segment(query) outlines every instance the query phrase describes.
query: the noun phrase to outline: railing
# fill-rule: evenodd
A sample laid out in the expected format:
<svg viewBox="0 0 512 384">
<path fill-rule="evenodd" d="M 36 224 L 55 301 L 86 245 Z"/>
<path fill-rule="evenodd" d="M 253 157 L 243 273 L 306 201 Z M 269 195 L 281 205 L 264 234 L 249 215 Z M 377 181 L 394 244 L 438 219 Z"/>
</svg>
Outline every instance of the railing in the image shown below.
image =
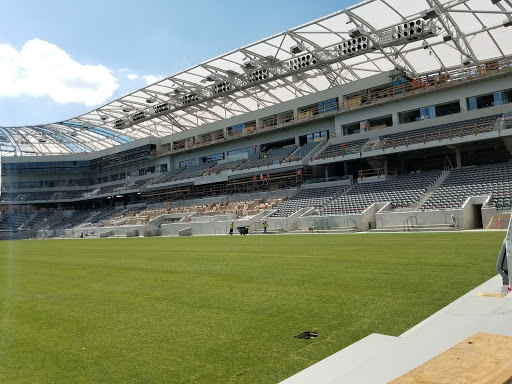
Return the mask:
<svg viewBox="0 0 512 384">
<path fill-rule="evenodd" d="M 283 229 L 282 224 L 281 222 L 276 222 L 278 221 L 274 222 L 274 230 L 281 230 Z"/>
<path fill-rule="evenodd" d="M 447 225 L 451 224 L 452 227 L 460 228 L 459 218 L 458 217 L 451 214 L 445 214 L 445 224 Z M 449 217 L 449 221 L 448 223 L 448 219 Z"/>
<path fill-rule="evenodd" d="M 500 73 L 512 71 L 512 59 L 504 59 L 461 70 L 459 69 L 421 77 L 400 85 L 353 97 L 345 100 L 342 107 L 339 102 L 310 107 L 299 110 L 298 116 L 287 115 L 262 119 L 260 123 L 245 127 L 245 133 L 232 133 L 228 130 L 227 137 L 220 137 L 210 142 L 195 141 L 185 146 L 185 141 L 174 142 L 174 149 L 156 151 L 156 156 L 164 155 L 170 152 L 178 152 L 200 146 L 211 145 L 221 141 L 248 136 L 313 119 L 319 119 L 337 113 L 389 101 L 399 97 L 403 97 L 412 93 L 428 92 L 436 89 L 486 77 Z"/>
<path fill-rule="evenodd" d="M 512 59 L 504 59 L 461 70 L 459 69 L 421 77 L 400 85 L 353 97 L 344 101 L 344 109 L 351 109 L 365 105 L 373 104 L 382 102 L 386 99 L 392 98 L 395 96 L 402 96 L 407 93 L 428 91 L 442 86 L 453 85 L 507 71 L 511 71 Z"/>
<path fill-rule="evenodd" d="M 353 226 L 351 226 L 357 230 L 359 229 L 357 225 L 357 221 L 350 218 L 347 218 L 346 223 L 346 227 L 349 228 L 349 223 L 353 223 Z"/>
<path fill-rule="evenodd" d="M 427 131 L 429 129 L 417 129 L 424 132 L 412 132 L 404 136 L 381 139 L 379 149 L 386 150 L 386 149 L 412 145 L 420 143 L 424 144 L 428 142 L 467 136 L 471 135 L 475 135 L 491 131 L 494 127 L 495 121 L 491 122 L 477 124 L 475 123 L 450 128 L 448 127 Z M 339 147 L 327 155 L 323 152 L 314 158 L 317 159 L 324 159 L 332 157 L 345 156 L 365 152 L 363 149 L 366 143 L 355 145 L 347 145 L 347 143 L 341 143 Z"/>
<path fill-rule="evenodd" d="M 396 168 L 392 169 L 380 168 L 376 168 L 372 169 L 358 170 L 358 178 L 361 179 L 367 177 L 381 176 L 394 175 L 398 175 L 398 171 Z"/>
<path fill-rule="evenodd" d="M 322 219 L 316 222 L 310 227 L 312 232 L 314 232 L 316 229 L 317 233 L 320 229 L 323 230 L 329 228 L 328 224 L 328 219 Z"/>
<path fill-rule="evenodd" d="M 417 222 L 417 217 L 415 216 L 409 216 L 403 223 L 403 231 L 406 232 L 406 231 L 408 232 L 411 230 L 409 229 L 414 227 L 414 225 L 418 225 Z"/>
</svg>

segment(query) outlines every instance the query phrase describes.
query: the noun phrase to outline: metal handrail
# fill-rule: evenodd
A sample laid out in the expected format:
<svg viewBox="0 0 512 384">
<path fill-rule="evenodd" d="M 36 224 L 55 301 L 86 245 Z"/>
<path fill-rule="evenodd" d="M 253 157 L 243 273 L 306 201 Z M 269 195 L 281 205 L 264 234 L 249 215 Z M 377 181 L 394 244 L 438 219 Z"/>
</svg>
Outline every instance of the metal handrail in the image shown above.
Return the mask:
<svg viewBox="0 0 512 384">
<path fill-rule="evenodd" d="M 417 221 L 417 216 L 410 216 L 403 222 L 403 226 L 404 232 L 409 232 L 411 227 L 412 229 L 414 226 L 414 221 L 418 226 Z M 409 223 L 410 220 L 410 225 Z"/>
<path fill-rule="evenodd" d="M 447 218 L 450 217 L 450 221 L 452 222 L 454 228 L 455 227 L 460 228 L 459 217 L 456 216 L 451 214 L 445 214 L 445 224 L 448 225 L 448 221 Z"/>
</svg>

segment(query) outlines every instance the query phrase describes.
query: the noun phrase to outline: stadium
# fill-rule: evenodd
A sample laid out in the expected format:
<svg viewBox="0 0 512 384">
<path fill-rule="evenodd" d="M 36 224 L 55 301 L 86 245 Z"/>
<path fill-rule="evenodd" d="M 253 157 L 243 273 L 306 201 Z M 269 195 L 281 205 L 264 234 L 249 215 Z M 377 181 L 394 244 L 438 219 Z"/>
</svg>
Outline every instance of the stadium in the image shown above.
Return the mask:
<svg viewBox="0 0 512 384">
<path fill-rule="evenodd" d="M 2 343 L 8 346 L 0 353 L 2 382 L 188 382 L 385 383 L 396 379 L 479 331 L 512 337 L 507 296 L 497 297 L 503 283 L 493 268 L 505 231 L 510 222 L 512 187 L 512 5 L 510 0 L 369 0 L 196 65 L 69 120 L 32 126 L 0 127 L 1 182 L 0 215 L 1 262 L 5 269 Z M 460 323 L 451 325 L 446 306 L 461 314 Z M 491 362 L 486 369 L 512 368 L 509 362 Z M 479 324 L 468 307 L 482 315 L 482 305 L 489 309 Z M 175 347 L 177 355 L 161 355 L 159 348 Z M 372 296 L 370 286 L 378 286 L 380 297 Z M 121 323 L 130 338 L 118 332 Z"/>
</svg>

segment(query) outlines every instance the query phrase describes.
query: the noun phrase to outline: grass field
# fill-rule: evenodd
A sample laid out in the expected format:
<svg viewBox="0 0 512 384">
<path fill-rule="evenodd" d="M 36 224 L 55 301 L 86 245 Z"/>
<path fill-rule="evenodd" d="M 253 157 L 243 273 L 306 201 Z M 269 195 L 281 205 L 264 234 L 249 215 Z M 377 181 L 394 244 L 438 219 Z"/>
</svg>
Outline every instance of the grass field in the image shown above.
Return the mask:
<svg viewBox="0 0 512 384">
<path fill-rule="evenodd" d="M 472 233 L 419 234 L 232 236 L 177 238 L 0 241 L 0 383 L 276 383 L 362 338 L 374 332 L 391 335 L 399 335 L 455 299 L 496 274 L 494 266 L 505 232 L 476 232 Z M 317 331 L 321 336 L 310 340 L 299 340 L 292 337 L 304 331 Z"/>
</svg>

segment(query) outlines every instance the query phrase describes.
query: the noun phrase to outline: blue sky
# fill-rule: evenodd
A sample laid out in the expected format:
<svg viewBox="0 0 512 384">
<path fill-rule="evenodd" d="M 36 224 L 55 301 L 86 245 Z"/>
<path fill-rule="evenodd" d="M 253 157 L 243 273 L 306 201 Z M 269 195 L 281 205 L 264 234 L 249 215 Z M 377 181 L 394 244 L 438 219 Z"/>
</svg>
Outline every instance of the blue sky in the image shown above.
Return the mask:
<svg viewBox="0 0 512 384">
<path fill-rule="evenodd" d="M 144 86 L 162 76 L 168 76 L 224 53 L 345 8 L 357 2 L 353 0 L 324 0 L 320 1 L 264 0 L 249 2 L 226 0 L 162 1 L 151 0 L 145 1 L 91 0 L 78 2 L 58 0 L 18 0 L 3 2 L 0 17 L 0 127 L 50 123 L 69 119 Z"/>
</svg>

